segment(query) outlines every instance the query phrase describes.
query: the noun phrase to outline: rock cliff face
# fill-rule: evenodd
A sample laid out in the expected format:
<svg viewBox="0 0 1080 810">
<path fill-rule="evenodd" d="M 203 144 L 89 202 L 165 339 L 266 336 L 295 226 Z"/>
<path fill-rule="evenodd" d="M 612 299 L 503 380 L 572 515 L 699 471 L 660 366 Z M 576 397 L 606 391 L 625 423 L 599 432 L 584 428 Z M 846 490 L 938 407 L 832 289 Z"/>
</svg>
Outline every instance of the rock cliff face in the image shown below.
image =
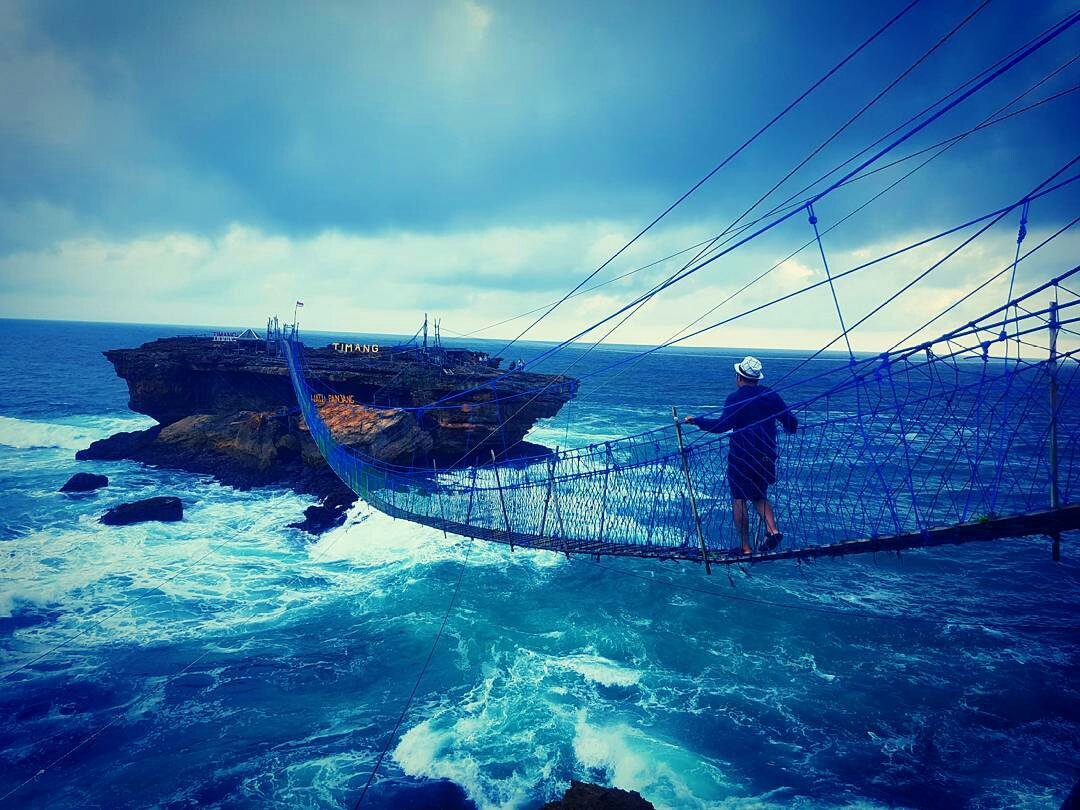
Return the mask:
<svg viewBox="0 0 1080 810">
<path fill-rule="evenodd" d="M 576 380 L 518 371 L 502 380 L 496 363 L 480 352 L 450 350 L 434 357 L 414 351 L 382 351 L 374 354 L 344 353 L 328 348 L 308 349 L 305 356 L 311 377 L 330 386 L 335 393 L 359 403 L 372 403 L 385 410 L 336 409 L 335 428 L 354 433 L 360 443 L 378 445 L 381 458 L 403 462 L 415 454 L 450 463 L 471 452 L 478 458 L 520 441 L 537 420 L 553 416 L 573 396 Z M 243 411 L 266 412 L 296 407 L 284 360 L 264 351 L 238 350 L 234 344 L 216 344 L 205 338 L 166 338 L 132 349 L 117 349 L 104 353 L 130 388 L 130 407 L 167 425 L 194 414 L 235 414 Z M 393 411 L 402 407 L 416 407 L 468 390 L 448 408 L 431 408 L 422 413 Z"/>
<path fill-rule="evenodd" d="M 122 433 L 94 443 L 76 457 L 91 459 L 131 459 L 150 464 L 210 474 L 225 483 L 242 488 L 278 484 L 325 497 L 337 504 L 345 500 L 344 488 L 322 458 L 298 414 L 285 362 L 262 344 L 247 348 L 202 338 L 164 338 L 133 349 L 117 349 L 104 353 L 129 388 L 131 409 L 152 416 L 160 424 L 146 431 Z M 334 393 L 317 402 L 320 412 L 338 440 L 384 461 L 428 466 L 433 460 L 442 466 L 490 457 L 490 450 L 502 453 L 504 442 L 520 454 L 539 450 L 522 439 L 537 420 L 555 415 L 577 387 L 573 379 L 519 372 L 501 380 L 497 362 L 480 353 L 459 350 L 424 353 L 415 351 L 341 352 L 329 347 L 307 350 L 305 357 L 311 380 L 327 384 Z M 469 391 L 450 408 L 408 411 L 452 394 Z"/>
</svg>

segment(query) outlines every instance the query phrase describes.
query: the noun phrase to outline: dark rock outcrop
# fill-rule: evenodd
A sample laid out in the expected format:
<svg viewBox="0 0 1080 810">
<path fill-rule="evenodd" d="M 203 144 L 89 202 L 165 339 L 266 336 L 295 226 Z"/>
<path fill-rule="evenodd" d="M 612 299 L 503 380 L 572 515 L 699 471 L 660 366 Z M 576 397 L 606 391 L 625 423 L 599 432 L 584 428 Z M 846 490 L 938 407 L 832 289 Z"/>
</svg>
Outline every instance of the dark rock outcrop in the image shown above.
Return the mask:
<svg viewBox="0 0 1080 810">
<path fill-rule="evenodd" d="M 340 525 L 355 496 L 327 466 L 298 412 L 285 361 L 260 345 L 259 350 L 238 350 L 237 345 L 187 337 L 156 340 L 134 349 L 115 349 L 104 353 L 128 385 L 130 407 L 162 423 L 147 430 L 123 433 L 98 441 L 76 454 L 78 459 L 133 460 L 147 464 L 211 475 L 223 483 L 243 489 L 276 484 L 326 499 L 310 509 L 300 527 L 310 531 Z M 555 415 L 574 394 L 576 380 L 521 372 L 499 380 L 498 362 L 479 352 L 455 350 L 426 355 L 412 351 L 346 354 L 330 348 L 306 350 L 305 359 L 311 376 L 332 386 L 339 396 L 316 404 L 338 441 L 382 461 L 423 466 L 489 458 L 491 450 L 511 446 L 520 454 L 543 452 L 544 448 L 521 440 L 537 420 Z M 460 407 L 407 410 L 462 392 Z"/>
<path fill-rule="evenodd" d="M 1074 785 L 1072 790 L 1066 798 L 1061 806 L 1061 810 L 1080 810 L 1080 779 Z"/>
<path fill-rule="evenodd" d="M 654 805 L 641 797 L 637 791 L 628 791 L 572 780 L 570 788 L 566 792 L 562 799 L 545 804 L 541 810 L 654 810 Z"/>
<path fill-rule="evenodd" d="M 107 476 L 90 473 L 81 472 L 74 475 L 61 487 L 60 492 L 65 493 L 79 493 L 92 491 L 109 485 L 109 480 Z"/>
<path fill-rule="evenodd" d="M 155 426 L 146 430 L 125 432 L 119 432 L 105 439 L 97 440 L 91 443 L 89 447 L 76 453 L 76 460 L 107 460 L 111 461 L 136 458 L 137 454 L 154 440 L 161 430 L 161 426 Z"/>
<path fill-rule="evenodd" d="M 100 522 L 107 525 L 129 525 L 135 523 L 151 521 L 159 521 L 172 522 L 182 520 L 183 516 L 183 509 L 182 502 L 179 498 L 170 496 L 160 496 L 142 500 L 121 504 L 110 509 L 100 518 Z"/>
<path fill-rule="evenodd" d="M 305 509 L 303 521 L 289 524 L 289 528 L 296 528 L 314 535 L 318 535 L 344 524 L 347 517 L 348 508 L 355 502 L 356 498 L 351 491 L 346 489 L 343 493 L 335 493 L 327 496 L 321 504 L 313 505 Z"/>
<path fill-rule="evenodd" d="M 496 363 L 482 353 L 457 350 L 433 356 L 415 352 L 344 353 L 328 348 L 304 350 L 309 374 L 333 387 L 336 394 L 378 407 L 324 406 L 338 409 L 338 427 L 347 428 L 349 419 L 356 419 L 354 440 L 382 460 L 398 463 L 436 461 L 449 464 L 470 453 L 480 458 L 520 441 L 537 420 L 554 416 L 575 393 L 575 379 L 519 371 L 502 379 Z M 105 352 L 119 376 L 128 382 L 130 407 L 166 425 L 196 414 L 235 414 L 241 412 L 271 412 L 296 406 L 284 359 L 263 351 L 243 351 L 208 339 L 179 337 L 156 340 L 134 349 L 118 349 Z M 451 407 L 437 407 L 422 412 L 393 410 L 404 407 L 416 408 L 455 395 Z"/>
</svg>

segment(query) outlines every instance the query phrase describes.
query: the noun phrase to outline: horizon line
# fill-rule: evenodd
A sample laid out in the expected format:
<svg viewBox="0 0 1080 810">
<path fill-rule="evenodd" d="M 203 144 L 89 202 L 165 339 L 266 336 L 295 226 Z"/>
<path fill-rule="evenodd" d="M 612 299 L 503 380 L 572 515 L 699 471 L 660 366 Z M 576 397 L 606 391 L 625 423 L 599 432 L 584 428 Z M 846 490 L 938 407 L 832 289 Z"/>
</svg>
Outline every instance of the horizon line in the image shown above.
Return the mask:
<svg viewBox="0 0 1080 810">
<path fill-rule="evenodd" d="M 251 328 L 257 332 L 261 331 L 252 327 L 246 327 L 185 323 L 99 320 L 77 320 L 65 318 L 37 318 L 0 315 L 0 321 L 11 321 L 76 324 L 108 325 L 121 326 L 178 327 L 192 329 L 202 329 Z M 702 349 L 725 351 L 740 350 L 750 350 L 764 352 L 817 352 L 819 347 L 764 347 L 758 348 L 748 347 L 687 344 L 676 346 L 665 346 L 657 350 L 656 354 L 667 350 Z M 403 333 L 391 333 L 338 330 L 310 329 L 310 333 L 334 335 L 335 333 L 409 338 Z M 647 343 L 602 343 L 599 348 L 612 347 L 655 348 L 657 344 Z M 449 336 L 449 340 L 457 342 L 478 341 L 502 341 L 506 338 L 473 336 L 461 337 Z M 559 340 L 522 339 L 524 343 L 559 344 Z M 822 354 L 836 353 L 847 354 L 843 348 L 821 350 Z M 857 350 L 855 354 L 873 355 L 879 352 L 867 350 Z M 590 342 L 583 341 L 567 344 L 571 346 L 588 346 Z M 180 337 L 184 335 L 167 335 L 163 337 Z"/>
</svg>

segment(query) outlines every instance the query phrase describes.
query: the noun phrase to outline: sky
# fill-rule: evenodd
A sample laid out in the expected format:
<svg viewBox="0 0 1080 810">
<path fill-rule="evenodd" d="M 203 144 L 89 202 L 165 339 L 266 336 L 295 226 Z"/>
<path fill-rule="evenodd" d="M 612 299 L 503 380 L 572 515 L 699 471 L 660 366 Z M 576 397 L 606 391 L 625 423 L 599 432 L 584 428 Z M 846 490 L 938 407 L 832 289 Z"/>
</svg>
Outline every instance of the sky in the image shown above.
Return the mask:
<svg viewBox="0 0 1080 810">
<path fill-rule="evenodd" d="M 640 2 L 272 2 L 0 2 L 0 317 L 262 327 L 272 313 L 291 320 L 294 300 L 304 300 L 303 327 L 412 335 L 425 313 L 441 318 L 445 334 L 512 339 L 542 313 L 506 320 L 560 300 L 754 133 L 908 3 L 847 0 L 659 4 Z M 578 334 L 679 269 L 695 252 L 654 263 L 766 212 L 808 186 L 800 201 L 859 164 L 811 183 L 899 126 L 895 139 L 923 119 L 901 125 L 1075 10 L 1070 2 L 922 0 L 585 285 L 617 280 L 564 302 L 525 335 L 554 341 Z M 834 274 L 1022 199 L 1076 158 L 1080 117 L 1079 23 L 864 170 L 910 158 L 843 186 L 815 203 L 829 270 Z M 649 345 L 725 320 L 685 345 L 816 348 L 838 337 L 838 314 L 825 284 L 743 317 L 731 317 L 825 279 L 824 263 L 803 210 L 651 299 L 606 340 Z M 1005 303 L 1010 267 L 1016 248 L 1018 208 L 878 312 L 874 310 L 975 232 L 971 228 L 839 279 L 835 291 L 849 326 L 854 347 L 868 352 L 886 348 L 966 293 L 977 291 L 938 331 Z M 1080 181 L 1031 202 L 1026 251 L 1080 215 Z M 1070 269 L 1080 246 L 1080 226 L 1059 235 L 1018 266 L 1017 291 Z M 970 134 L 918 169 L 935 151 L 913 154 L 1045 98 L 1046 102 Z M 824 146 L 743 220 L 738 218 L 824 142 Z M 914 169 L 912 174 L 842 223 L 836 222 Z M 1079 162 L 1055 177 L 1059 182 L 1080 171 Z"/>
</svg>

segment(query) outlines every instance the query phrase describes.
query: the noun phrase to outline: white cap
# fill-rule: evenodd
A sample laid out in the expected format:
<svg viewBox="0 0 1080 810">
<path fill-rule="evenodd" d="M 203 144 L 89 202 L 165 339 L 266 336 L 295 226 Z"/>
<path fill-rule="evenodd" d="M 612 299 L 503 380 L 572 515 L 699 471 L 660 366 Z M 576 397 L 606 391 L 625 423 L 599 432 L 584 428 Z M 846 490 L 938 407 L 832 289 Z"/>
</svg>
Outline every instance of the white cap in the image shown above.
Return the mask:
<svg viewBox="0 0 1080 810">
<path fill-rule="evenodd" d="M 734 369 L 736 373 L 746 379 L 753 380 L 758 380 L 763 379 L 764 375 L 761 362 L 756 358 L 752 356 L 746 356 L 742 361 L 734 364 Z"/>
</svg>

